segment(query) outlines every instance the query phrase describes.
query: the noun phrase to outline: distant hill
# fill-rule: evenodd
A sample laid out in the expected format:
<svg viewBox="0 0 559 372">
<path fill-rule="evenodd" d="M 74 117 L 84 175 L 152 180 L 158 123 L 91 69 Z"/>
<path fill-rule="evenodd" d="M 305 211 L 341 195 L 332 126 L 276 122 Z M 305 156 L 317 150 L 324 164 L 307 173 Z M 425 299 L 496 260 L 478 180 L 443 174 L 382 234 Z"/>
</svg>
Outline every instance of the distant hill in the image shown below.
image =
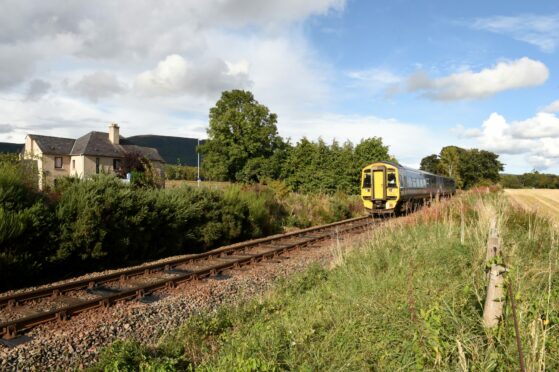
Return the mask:
<svg viewBox="0 0 559 372">
<path fill-rule="evenodd" d="M 150 135 L 137 135 L 139 136 L 126 137 L 126 141 L 136 145 L 156 148 L 160 154 L 168 164 L 177 164 L 195 166 L 197 165 L 197 157 L 196 148 L 198 145 L 198 140 L 194 138 L 168 136 Z M 201 145 L 204 141 L 200 141 Z"/>
<path fill-rule="evenodd" d="M 0 142 L 0 153 L 18 153 L 22 151 L 24 146 L 24 144 Z"/>
</svg>

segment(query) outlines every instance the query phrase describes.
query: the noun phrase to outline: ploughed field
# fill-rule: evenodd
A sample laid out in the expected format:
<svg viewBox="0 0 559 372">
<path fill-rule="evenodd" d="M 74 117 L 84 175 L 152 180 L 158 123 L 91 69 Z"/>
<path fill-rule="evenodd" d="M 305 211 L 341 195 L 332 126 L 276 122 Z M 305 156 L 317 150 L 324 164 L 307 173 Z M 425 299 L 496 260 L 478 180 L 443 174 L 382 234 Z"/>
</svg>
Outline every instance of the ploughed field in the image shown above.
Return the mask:
<svg viewBox="0 0 559 372">
<path fill-rule="evenodd" d="M 533 211 L 550 217 L 559 222 L 559 189 L 506 189 L 505 192 L 512 202 L 527 210 Z"/>
</svg>

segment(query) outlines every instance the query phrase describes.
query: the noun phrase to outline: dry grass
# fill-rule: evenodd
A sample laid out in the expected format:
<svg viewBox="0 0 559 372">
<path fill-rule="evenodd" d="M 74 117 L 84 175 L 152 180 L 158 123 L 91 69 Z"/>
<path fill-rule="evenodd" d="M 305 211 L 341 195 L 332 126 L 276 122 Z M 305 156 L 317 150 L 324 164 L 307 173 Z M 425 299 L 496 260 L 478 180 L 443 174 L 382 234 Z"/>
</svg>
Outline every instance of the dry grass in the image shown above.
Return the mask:
<svg viewBox="0 0 559 372">
<path fill-rule="evenodd" d="M 512 203 L 526 210 L 533 211 L 544 216 L 547 216 L 559 222 L 559 190 L 543 189 L 506 189 L 505 194 L 510 198 Z"/>
<path fill-rule="evenodd" d="M 183 185 L 187 185 L 193 187 L 197 187 L 198 185 L 197 181 L 181 180 L 165 180 L 165 188 L 175 188 L 180 187 Z M 214 189 L 224 189 L 230 186 L 231 184 L 230 182 L 208 181 L 201 181 L 199 186 Z"/>
</svg>

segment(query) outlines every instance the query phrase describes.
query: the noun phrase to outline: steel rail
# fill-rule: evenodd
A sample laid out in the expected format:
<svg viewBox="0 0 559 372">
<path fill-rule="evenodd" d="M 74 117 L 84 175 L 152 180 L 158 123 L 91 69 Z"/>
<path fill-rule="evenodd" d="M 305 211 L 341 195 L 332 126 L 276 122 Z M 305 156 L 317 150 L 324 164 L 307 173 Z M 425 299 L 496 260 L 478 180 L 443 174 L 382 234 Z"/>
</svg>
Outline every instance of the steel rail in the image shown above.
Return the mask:
<svg viewBox="0 0 559 372">
<path fill-rule="evenodd" d="M 296 237 L 301 237 L 310 232 L 315 232 L 346 224 L 363 220 L 370 217 L 359 217 L 324 225 L 304 229 L 289 233 L 279 234 L 234 244 L 219 248 L 206 252 L 163 262 L 152 263 L 133 268 L 121 270 L 111 273 L 97 276 L 92 278 L 77 280 L 24 292 L 12 294 L 4 296 L 0 296 L 0 308 L 7 306 L 14 306 L 24 302 L 55 296 L 68 292 L 93 287 L 115 281 L 128 279 L 132 277 L 152 273 L 158 271 L 171 269 L 179 265 L 187 263 L 191 263 L 231 254 L 238 251 L 251 248 L 271 242 Z"/>
<path fill-rule="evenodd" d="M 10 339 L 43 323 L 68 320 L 72 316 L 88 310 L 100 307 L 108 307 L 119 301 L 134 299 L 139 299 L 158 290 L 166 288 L 173 288 L 179 283 L 196 280 L 217 275 L 227 270 L 238 268 L 278 256 L 285 252 L 303 247 L 308 245 L 331 237 L 335 234 L 344 234 L 355 230 L 366 229 L 375 222 L 369 217 L 360 217 L 343 221 L 302 230 L 296 232 L 258 239 L 243 243 L 239 243 L 190 257 L 157 264 L 149 265 L 149 269 L 145 267 L 135 269 L 125 270 L 129 278 L 138 273 L 154 273 L 162 269 L 166 270 L 184 263 L 189 263 L 211 258 L 229 256 L 230 261 L 187 272 L 181 273 L 169 278 L 161 279 L 151 283 L 140 285 L 126 289 L 120 289 L 113 293 L 106 295 L 101 295 L 97 298 L 86 300 L 74 299 L 78 302 L 57 309 L 40 312 L 32 315 L 0 323 L 1 337 L 5 339 Z M 122 272 L 76 282 L 72 288 L 69 283 L 44 289 L 48 296 L 60 296 L 70 288 L 77 290 L 91 288 L 91 280 L 97 284 L 121 279 Z M 295 236 L 304 240 L 287 244 L 258 253 L 242 256 L 236 259 L 234 253 L 253 247 Z M 336 228 L 337 229 L 321 234 L 304 237 L 305 233 L 314 232 Z M 32 292 L 22 293 L 26 299 L 43 298 L 47 296 L 38 297 L 28 296 Z M 23 301 L 12 295 L 15 301 Z M 337 227 L 343 227 L 339 231 Z"/>
</svg>

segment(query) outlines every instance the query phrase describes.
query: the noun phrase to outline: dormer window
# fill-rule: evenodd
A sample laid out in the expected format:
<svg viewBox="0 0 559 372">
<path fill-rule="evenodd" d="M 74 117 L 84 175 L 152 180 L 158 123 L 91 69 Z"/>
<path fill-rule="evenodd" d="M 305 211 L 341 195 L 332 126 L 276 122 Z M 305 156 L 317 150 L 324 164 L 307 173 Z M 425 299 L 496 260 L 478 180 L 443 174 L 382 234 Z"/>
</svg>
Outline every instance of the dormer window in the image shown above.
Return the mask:
<svg viewBox="0 0 559 372">
<path fill-rule="evenodd" d="M 61 157 L 55 157 L 55 168 L 60 169 L 62 168 L 63 164 L 63 158 Z"/>
</svg>

